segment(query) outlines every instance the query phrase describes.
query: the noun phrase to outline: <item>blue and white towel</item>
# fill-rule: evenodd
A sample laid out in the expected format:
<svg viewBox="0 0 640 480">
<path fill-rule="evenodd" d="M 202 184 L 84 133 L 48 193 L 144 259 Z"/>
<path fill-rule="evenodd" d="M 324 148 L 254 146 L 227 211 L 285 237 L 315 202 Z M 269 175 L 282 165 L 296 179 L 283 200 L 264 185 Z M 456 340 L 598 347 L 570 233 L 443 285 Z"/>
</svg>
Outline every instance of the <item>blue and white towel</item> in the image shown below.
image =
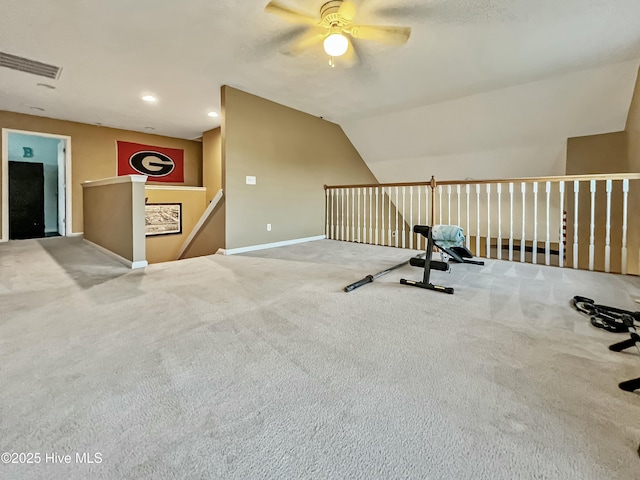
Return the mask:
<svg viewBox="0 0 640 480">
<path fill-rule="evenodd" d="M 454 225 L 434 225 L 432 228 L 432 238 L 437 244 L 445 248 L 450 248 L 456 246 L 464 246 L 465 238 L 461 227 Z"/>
</svg>

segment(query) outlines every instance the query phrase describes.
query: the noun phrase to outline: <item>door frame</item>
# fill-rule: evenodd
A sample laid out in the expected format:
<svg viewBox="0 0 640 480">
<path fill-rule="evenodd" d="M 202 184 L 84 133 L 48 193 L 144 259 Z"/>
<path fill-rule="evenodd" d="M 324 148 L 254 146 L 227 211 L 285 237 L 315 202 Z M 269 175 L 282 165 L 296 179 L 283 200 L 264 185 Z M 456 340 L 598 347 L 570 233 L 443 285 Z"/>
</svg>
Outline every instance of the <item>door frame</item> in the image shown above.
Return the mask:
<svg viewBox="0 0 640 480">
<path fill-rule="evenodd" d="M 8 143 L 9 139 L 9 133 L 15 133 L 53 138 L 65 141 L 65 166 L 64 173 L 59 171 L 57 175 L 64 175 L 64 191 L 57 193 L 65 196 L 65 236 L 72 236 L 72 198 L 71 179 L 71 138 L 70 136 L 31 131 L 27 131 L 7 128 L 2 128 L 2 196 L 1 201 L 2 221 L 0 233 L 0 242 L 7 242 L 9 238 L 9 178 L 8 165 L 9 147 Z"/>
</svg>

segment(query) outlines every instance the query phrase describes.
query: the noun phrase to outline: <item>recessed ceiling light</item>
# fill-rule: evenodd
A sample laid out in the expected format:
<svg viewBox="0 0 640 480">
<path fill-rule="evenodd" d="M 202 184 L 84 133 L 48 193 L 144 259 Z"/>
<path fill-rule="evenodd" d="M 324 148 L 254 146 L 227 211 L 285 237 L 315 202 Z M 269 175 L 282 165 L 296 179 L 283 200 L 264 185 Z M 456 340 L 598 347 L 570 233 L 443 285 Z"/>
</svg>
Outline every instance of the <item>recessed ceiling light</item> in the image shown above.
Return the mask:
<svg viewBox="0 0 640 480">
<path fill-rule="evenodd" d="M 46 88 L 49 89 L 56 89 L 56 87 L 52 85 L 43 83 L 37 83 L 36 85 L 40 87 Z"/>
<path fill-rule="evenodd" d="M 149 94 L 142 96 L 142 100 L 143 100 L 147 102 L 156 102 L 157 100 L 155 96 L 150 94 Z"/>
<path fill-rule="evenodd" d="M 213 111 L 212 111 L 208 113 L 208 116 L 213 117 L 217 117 L 220 115 L 217 112 Z"/>
</svg>

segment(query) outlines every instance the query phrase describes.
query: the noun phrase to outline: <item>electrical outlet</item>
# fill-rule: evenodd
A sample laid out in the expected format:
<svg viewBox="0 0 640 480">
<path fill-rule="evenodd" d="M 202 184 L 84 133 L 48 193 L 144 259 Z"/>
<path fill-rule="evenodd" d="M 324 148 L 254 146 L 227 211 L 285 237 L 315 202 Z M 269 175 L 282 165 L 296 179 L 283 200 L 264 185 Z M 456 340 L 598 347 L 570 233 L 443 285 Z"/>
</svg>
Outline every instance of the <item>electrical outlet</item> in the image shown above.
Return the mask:
<svg viewBox="0 0 640 480">
<path fill-rule="evenodd" d="M 268 225 L 267 223 L 267 231 L 271 231 L 272 226 L 271 226 L 270 222 Z"/>
</svg>

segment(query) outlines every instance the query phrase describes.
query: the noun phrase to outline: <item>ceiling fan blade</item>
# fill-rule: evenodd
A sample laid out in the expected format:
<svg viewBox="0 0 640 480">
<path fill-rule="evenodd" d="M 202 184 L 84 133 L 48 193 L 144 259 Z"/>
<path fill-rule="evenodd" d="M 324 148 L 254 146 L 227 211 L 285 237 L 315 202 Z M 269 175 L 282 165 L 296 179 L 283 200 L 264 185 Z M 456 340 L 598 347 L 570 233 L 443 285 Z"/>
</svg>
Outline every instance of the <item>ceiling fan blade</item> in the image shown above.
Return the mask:
<svg viewBox="0 0 640 480">
<path fill-rule="evenodd" d="M 270 1 L 264 8 L 265 12 L 274 14 L 286 21 L 299 24 L 315 25 L 319 24 L 319 19 L 310 16 L 300 12 L 291 9 L 276 1 Z"/>
<path fill-rule="evenodd" d="M 357 52 L 355 48 L 354 43 L 351 39 L 347 38 L 349 43 L 348 48 L 346 52 L 343 56 L 339 57 L 339 62 L 344 62 L 347 66 L 352 67 L 359 63 L 360 60 Z"/>
<path fill-rule="evenodd" d="M 338 15 L 340 15 L 348 21 L 352 21 L 355 15 L 356 11 L 355 5 L 351 1 L 345 0 L 340 6 L 338 11 Z"/>
<path fill-rule="evenodd" d="M 407 27 L 387 26 L 353 25 L 351 28 L 349 33 L 355 38 L 367 40 L 371 40 L 386 44 L 395 45 L 404 45 L 408 40 L 411 33 L 411 28 Z"/>
<path fill-rule="evenodd" d="M 320 27 L 313 28 L 310 28 L 295 41 L 287 50 L 290 55 L 298 55 L 305 50 L 323 42 L 329 32 L 328 28 Z"/>
</svg>

